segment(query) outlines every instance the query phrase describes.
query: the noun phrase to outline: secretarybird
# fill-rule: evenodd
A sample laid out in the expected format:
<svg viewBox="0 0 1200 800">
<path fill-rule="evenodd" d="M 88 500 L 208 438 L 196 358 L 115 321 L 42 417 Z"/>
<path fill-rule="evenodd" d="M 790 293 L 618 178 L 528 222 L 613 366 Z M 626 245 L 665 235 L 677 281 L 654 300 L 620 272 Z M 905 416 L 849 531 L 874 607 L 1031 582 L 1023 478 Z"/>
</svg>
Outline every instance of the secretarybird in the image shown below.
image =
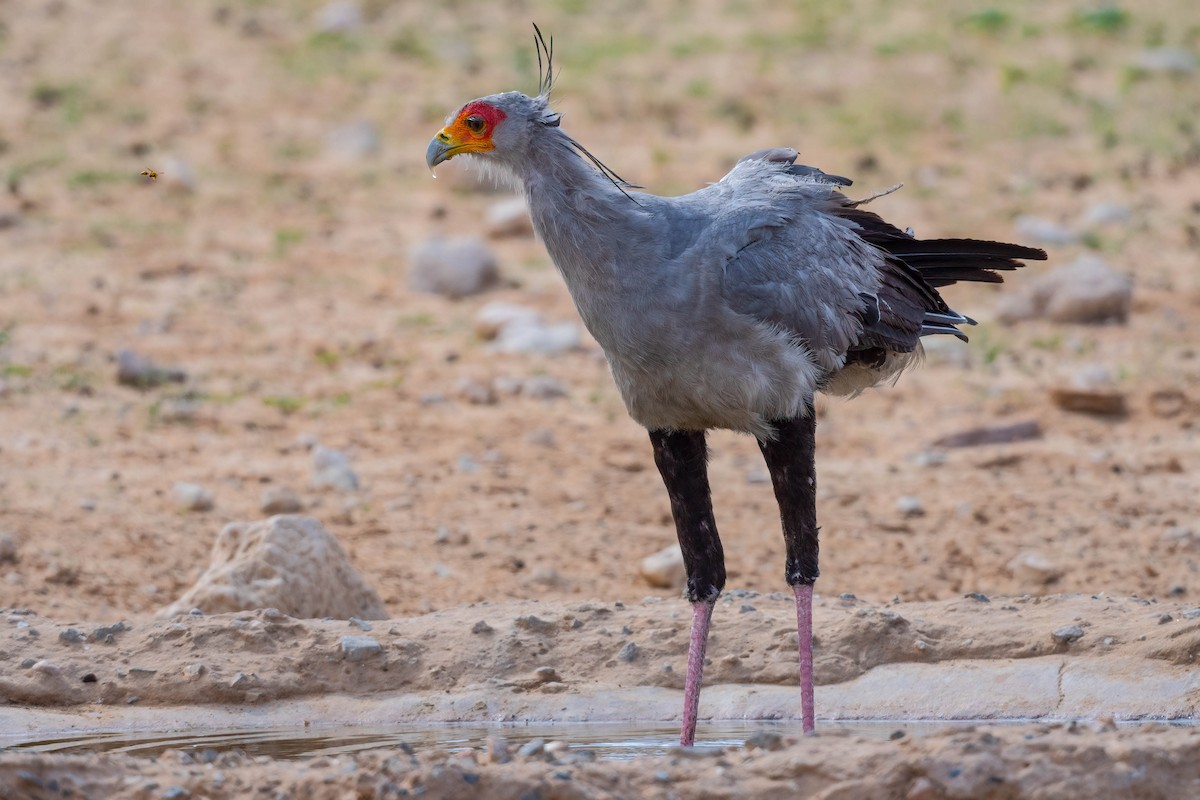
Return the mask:
<svg viewBox="0 0 1200 800">
<path fill-rule="evenodd" d="M 956 326 L 974 322 L 950 309 L 936 289 L 958 281 L 1001 282 L 1000 271 L 1017 269 L 1023 259 L 1046 259 L 1044 251 L 1012 244 L 966 239 L 920 240 L 890 224 L 837 191 L 852 182 L 797 163 L 794 149 L 761 150 L 742 158 L 722 180 L 682 197 L 661 197 L 637 191 L 565 132 L 548 102 L 553 79 L 552 48 L 535 27 L 540 83 L 537 97 L 510 91 L 473 100 L 454 112 L 426 149 L 429 168 L 461 154 L 470 156 L 496 177 L 522 187 L 535 229 L 561 273 L 585 325 L 602 348 L 630 416 L 648 429 L 655 461 L 667 490 L 687 573 L 686 594 L 693 611 L 680 742 L 693 745 L 711 614 L 726 581 L 723 552 L 713 515 L 707 471 L 706 430 L 723 427 L 755 436 L 767 464 L 780 510 L 786 550 L 785 579 L 794 590 L 797 614 L 803 730 L 813 732 L 812 589 L 818 575 L 818 527 L 816 521 L 814 392 L 849 395 L 894 378 L 920 355 L 920 337 L 936 333 L 966 338 Z"/>
</svg>

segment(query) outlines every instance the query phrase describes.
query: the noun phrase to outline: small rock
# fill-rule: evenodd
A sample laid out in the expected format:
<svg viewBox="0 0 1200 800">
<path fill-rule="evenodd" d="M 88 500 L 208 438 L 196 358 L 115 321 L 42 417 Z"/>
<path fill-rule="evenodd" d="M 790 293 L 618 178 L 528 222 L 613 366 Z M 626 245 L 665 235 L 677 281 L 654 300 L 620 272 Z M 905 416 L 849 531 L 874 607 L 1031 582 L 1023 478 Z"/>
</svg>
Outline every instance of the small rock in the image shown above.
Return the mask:
<svg viewBox="0 0 1200 800">
<path fill-rule="evenodd" d="M 1054 642 L 1060 645 L 1067 645 L 1083 637 L 1084 633 L 1083 628 L 1078 625 L 1069 625 L 1054 630 L 1051 635 Z"/>
<path fill-rule="evenodd" d="M 210 565 L 194 586 L 177 601 L 157 612 L 159 618 L 171 618 L 198 606 L 210 613 L 263 609 L 266 619 L 278 618 L 281 614 L 308 619 L 329 616 L 336 618 L 386 619 L 387 613 L 379 597 L 355 568 L 339 542 L 314 519 L 302 516 L 278 515 L 255 523 L 234 523 L 224 526 L 214 544 Z"/>
<path fill-rule="evenodd" d="M 495 405 L 498 401 L 498 397 L 492 386 L 468 377 L 461 378 L 455 388 L 456 395 L 465 401 L 473 405 Z"/>
<path fill-rule="evenodd" d="M 186 666 L 183 671 L 186 679 L 193 681 L 197 680 L 207 672 L 207 667 L 202 663 L 197 662 Z"/>
<path fill-rule="evenodd" d="M 328 152 L 338 158 L 349 161 L 365 159 L 377 155 L 380 147 L 379 133 L 373 123 L 365 120 L 358 120 L 334 129 L 326 139 L 326 148 Z"/>
<path fill-rule="evenodd" d="M 1022 215 L 1016 219 L 1015 226 L 1020 238 L 1042 244 L 1061 245 L 1072 244 L 1078 240 L 1077 234 L 1058 223 L 1031 215 Z"/>
<path fill-rule="evenodd" d="M 1073 388 L 1055 388 L 1049 393 L 1055 406 L 1065 411 L 1106 416 L 1124 416 L 1127 412 L 1127 405 L 1124 393 L 1112 390 L 1083 389 Z"/>
<path fill-rule="evenodd" d="M 30 668 L 31 671 L 48 678 L 57 678 L 61 677 L 61 668 L 56 664 L 48 660 L 43 659 L 35 662 Z"/>
<path fill-rule="evenodd" d="M 779 733 L 772 731 L 758 731 L 746 739 L 744 745 L 747 750 L 753 750 L 758 749 L 770 751 L 775 751 L 783 749 L 784 745 L 783 737 Z"/>
<path fill-rule="evenodd" d="M 517 756 L 524 758 L 528 758 L 541 755 L 545 749 L 546 741 L 542 738 L 534 738 L 517 749 Z"/>
<path fill-rule="evenodd" d="M 167 788 L 161 793 L 160 797 L 164 800 L 184 800 L 192 795 L 190 791 L 184 787 L 176 785 Z"/>
<path fill-rule="evenodd" d="M 1025 552 L 1019 554 L 1008 563 L 1007 568 L 1019 582 L 1023 584 L 1046 585 L 1052 583 L 1061 577 L 1063 573 L 1059 567 L 1041 554 L 1034 552 Z"/>
<path fill-rule="evenodd" d="M 492 238 L 533 236 L 534 231 L 528 208 L 524 197 L 517 196 L 494 203 L 485 213 L 485 224 L 488 235 Z"/>
<path fill-rule="evenodd" d="M 356 491 L 359 487 L 359 478 L 350 466 L 349 457 L 341 451 L 317 444 L 313 449 L 312 465 L 313 463 L 312 485 L 319 488 L 328 487 L 342 491 Z"/>
<path fill-rule="evenodd" d="M 14 536 L 6 532 L 0 532 L 0 564 L 5 563 L 16 563 L 18 560 L 18 544 Z"/>
<path fill-rule="evenodd" d="M 897 501 L 896 506 L 903 516 L 908 517 L 919 517 L 925 515 L 925 510 L 921 501 L 916 496 L 902 496 Z"/>
<path fill-rule="evenodd" d="M 547 666 L 536 668 L 535 674 L 538 681 L 542 683 L 557 682 L 562 681 L 555 668 Z"/>
<path fill-rule="evenodd" d="M 971 599 L 983 603 L 990 603 L 988 596 L 980 592 L 969 592 L 963 596 L 967 599 Z"/>
<path fill-rule="evenodd" d="M 497 260 L 488 247 L 478 238 L 460 238 L 448 239 L 436 237 L 418 246 L 411 252 L 409 282 L 413 290 L 454 298 L 458 298 L 483 292 L 499 284 L 500 278 Z"/>
<path fill-rule="evenodd" d="M 546 428 L 535 428 L 527 433 L 525 438 L 527 442 L 533 445 L 549 449 L 554 449 L 557 445 L 556 437 L 553 430 Z"/>
<path fill-rule="evenodd" d="M 152 388 L 170 382 L 183 382 L 187 379 L 184 370 L 159 367 L 149 359 L 127 349 L 117 352 L 117 380 L 119 384 L 142 389 Z"/>
<path fill-rule="evenodd" d="M 639 573 L 652 587 L 670 589 L 681 588 L 686 580 L 686 570 L 680 546 L 676 543 L 669 546 L 643 559 L 640 565 Z"/>
<path fill-rule="evenodd" d="M 298 495 L 288 487 L 272 487 L 264 490 L 260 503 L 260 510 L 266 515 L 285 514 L 294 514 L 303 510 L 303 505 Z"/>
<path fill-rule="evenodd" d="M 481 338 L 492 341 L 492 349 L 502 352 L 552 354 L 579 348 L 582 340 L 577 326 L 573 323 L 547 324 L 536 311 L 518 305 L 506 303 L 491 303 L 480 310 L 475 319 L 475 331 Z"/>
<path fill-rule="evenodd" d="M 363 13 L 358 3 L 347 0 L 336 0 L 327 4 L 317 13 L 316 28 L 319 33 L 339 33 L 346 34 L 356 32 L 362 28 L 364 21 Z"/>
<path fill-rule="evenodd" d="M 489 736 L 486 740 L 486 760 L 491 763 L 500 764 L 509 763 L 512 759 L 507 740 L 499 736 Z"/>
<path fill-rule="evenodd" d="M 1008 425 L 979 427 L 942 437 L 932 443 L 933 447 L 949 448 L 970 447 L 995 444 L 1004 444 L 1041 438 L 1042 432 L 1039 423 L 1035 420 L 1029 420 Z"/>
<path fill-rule="evenodd" d="M 1123 204 L 1112 202 L 1099 202 L 1088 207 L 1080 217 L 1080 226 L 1087 228 L 1091 228 L 1105 225 L 1124 224 L 1129 222 L 1132 215 L 1129 207 Z"/>
<path fill-rule="evenodd" d="M 382 646 L 376 639 L 366 636 L 348 635 L 341 638 L 340 648 L 348 661 L 354 662 L 363 661 L 382 652 Z"/>
<path fill-rule="evenodd" d="M 1140 52 L 1134 62 L 1137 67 L 1148 72 L 1158 73 L 1193 74 L 1198 71 L 1197 57 L 1192 51 L 1183 48 L 1167 47 L 1148 48 Z"/>
<path fill-rule="evenodd" d="M 636 660 L 639 654 L 639 647 L 633 642 L 626 642 L 621 648 L 617 656 L 618 660 L 625 663 L 630 663 Z"/>
<path fill-rule="evenodd" d="M 1170 613 L 1162 613 L 1159 617 L 1158 622 L 1160 625 L 1169 623 L 1174 621 L 1174 619 Z"/>
<path fill-rule="evenodd" d="M 176 506 L 181 509 L 187 511 L 205 512 L 214 509 L 215 499 L 212 493 L 201 485 L 185 482 L 177 482 L 172 488 L 172 498 Z"/>
<path fill-rule="evenodd" d="M 550 400 L 568 396 L 568 391 L 562 382 L 553 376 L 543 375 L 529 377 L 521 383 L 521 393 L 525 396 L 542 400 Z"/>
<path fill-rule="evenodd" d="M 59 636 L 59 640 L 69 643 L 78 643 L 86 641 L 86 635 L 74 628 L 70 627 L 60 631 Z"/>
<path fill-rule="evenodd" d="M 484 634 L 493 632 L 495 630 L 486 621 L 480 620 L 473 625 L 471 632 L 474 634 Z"/>
<path fill-rule="evenodd" d="M 351 616 L 348 621 L 349 624 L 363 631 L 370 631 L 374 628 L 372 625 L 364 620 Z"/>
<path fill-rule="evenodd" d="M 1011 322 L 1032 317 L 1042 317 L 1057 322 L 1080 323 L 1123 322 L 1127 319 L 1132 303 L 1132 281 L 1129 276 L 1114 269 L 1101 259 L 1093 255 L 1084 255 L 1072 262 L 1042 275 L 1023 285 L 1020 291 L 1010 293 L 1005 300 L 997 304 L 997 315 L 1002 321 Z"/>
</svg>

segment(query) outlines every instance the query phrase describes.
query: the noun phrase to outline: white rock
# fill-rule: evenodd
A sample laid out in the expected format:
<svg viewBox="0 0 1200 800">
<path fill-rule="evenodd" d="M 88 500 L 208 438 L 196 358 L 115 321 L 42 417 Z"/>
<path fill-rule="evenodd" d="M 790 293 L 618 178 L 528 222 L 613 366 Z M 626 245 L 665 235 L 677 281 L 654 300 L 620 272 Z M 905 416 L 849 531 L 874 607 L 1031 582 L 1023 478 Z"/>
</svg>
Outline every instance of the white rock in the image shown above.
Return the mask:
<svg viewBox="0 0 1200 800">
<path fill-rule="evenodd" d="M 368 158 L 377 154 L 380 146 L 380 137 L 374 124 L 366 120 L 358 120 L 334 129 L 327 138 L 326 143 L 327 151 L 336 157 L 350 161 Z"/>
<path fill-rule="evenodd" d="M 172 489 L 172 498 L 177 507 L 183 510 L 203 512 L 211 510 L 215 504 L 215 498 L 209 490 L 198 484 L 183 482 L 177 482 Z"/>
<path fill-rule="evenodd" d="M 352 33 L 360 29 L 363 25 L 364 19 L 362 11 L 358 4 L 349 0 L 337 0 L 324 6 L 318 13 L 316 23 L 317 30 L 322 33 Z"/>
<path fill-rule="evenodd" d="M 1092 255 L 1083 255 L 1074 261 L 1040 276 L 1024 284 L 1021 291 L 1011 293 L 997 304 L 997 315 L 1002 321 L 1011 322 L 1026 318 L 1043 317 L 1057 322 L 1094 323 L 1112 320 L 1125 321 L 1132 305 L 1132 281 L 1129 276 L 1114 269 L 1101 259 Z"/>
<path fill-rule="evenodd" d="M 1037 243 L 1057 245 L 1065 245 L 1074 243 L 1079 239 L 1078 235 L 1061 224 L 1030 215 L 1024 215 L 1017 218 L 1015 222 L 1015 228 L 1022 239 L 1031 240 Z"/>
<path fill-rule="evenodd" d="M 1182 48 L 1162 47 L 1146 49 L 1140 52 L 1135 62 L 1138 67 L 1149 72 L 1188 74 L 1195 73 L 1199 69 L 1196 56 L 1192 51 Z"/>
<path fill-rule="evenodd" d="M 686 579 L 686 571 L 681 549 L 678 544 L 674 544 L 642 559 L 639 574 L 652 586 L 659 588 L 678 589 L 684 586 Z"/>
<path fill-rule="evenodd" d="M 344 491 L 356 491 L 359 487 L 358 477 L 350 465 L 348 456 L 341 451 L 321 445 L 316 445 L 313 449 L 313 468 L 312 485 L 319 488 L 328 487 Z"/>
<path fill-rule="evenodd" d="M 1088 207 L 1081 216 L 1079 221 L 1080 227 L 1091 228 L 1104 225 L 1123 224 L 1127 223 L 1131 220 L 1132 214 L 1128 206 L 1114 202 L 1098 202 Z"/>
<path fill-rule="evenodd" d="M 567 389 L 563 383 L 555 377 L 547 375 L 538 375 L 527 378 L 521 385 L 521 392 L 526 396 L 538 399 L 546 400 L 564 397 L 568 395 Z"/>
<path fill-rule="evenodd" d="M 263 493 L 260 505 L 260 510 L 267 515 L 298 513 L 303 509 L 303 505 L 298 495 L 288 487 L 273 487 L 266 489 Z"/>
<path fill-rule="evenodd" d="M 14 536 L 6 532 L 0 532 L 0 563 L 15 563 L 18 559 L 18 544 Z"/>
<path fill-rule="evenodd" d="M 897 509 L 906 517 L 917 517 L 922 516 L 926 513 L 923 505 L 918 497 L 905 495 L 899 498 L 896 505 Z"/>
<path fill-rule="evenodd" d="M 312 517 L 280 515 L 263 521 L 236 523 L 225 526 L 215 541 L 210 565 L 196 583 L 178 600 L 156 613 L 161 619 L 189 613 L 195 607 L 208 614 L 267 608 L 274 608 L 292 617 L 315 618 L 330 616 L 337 618 L 384 619 L 387 613 L 380 598 L 355 569 L 339 542 Z"/>
<path fill-rule="evenodd" d="M 497 260 L 488 247 L 478 238 L 466 237 L 447 239 L 435 236 L 413 249 L 410 258 L 409 284 L 414 290 L 456 298 L 483 292 L 497 285 L 500 281 Z"/>
<path fill-rule="evenodd" d="M 1050 584 L 1062 576 L 1063 572 L 1055 563 L 1038 553 L 1030 551 L 1018 554 L 1007 564 L 1007 569 L 1017 580 L 1023 584 L 1040 586 Z"/>
<path fill-rule="evenodd" d="M 517 196 L 494 203 L 487 211 L 485 217 L 485 224 L 489 236 L 497 238 L 503 237 L 532 236 L 534 231 L 527 204 L 522 196 Z"/>
<path fill-rule="evenodd" d="M 492 340 L 492 349 L 499 352 L 533 354 L 552 354 L 579 348 L 583 342 L 579 327 L 571 322 L 552 324 L 545 323 L 536 311 L 518 305 L 506 303 L 490 303 L 479 311 L 475 320 L 475 331 L 482 338 Z"/>
</svg>

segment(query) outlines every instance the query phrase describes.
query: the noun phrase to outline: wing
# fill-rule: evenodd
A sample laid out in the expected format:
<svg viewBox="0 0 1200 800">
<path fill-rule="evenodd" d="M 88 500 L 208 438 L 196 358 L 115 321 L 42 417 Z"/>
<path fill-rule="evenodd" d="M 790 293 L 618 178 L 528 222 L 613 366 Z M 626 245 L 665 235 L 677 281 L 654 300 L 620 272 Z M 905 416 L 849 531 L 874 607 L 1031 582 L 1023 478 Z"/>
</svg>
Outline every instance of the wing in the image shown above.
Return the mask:
<svg viewBox="0 0 1200 800">
<path fill-rule="evenodd" d="M 787 330 L 809 346 L 820 366 L 835 370 L 847 361 L 882 362 L 888 352 L 912 352 L 923 335 L 945 333 L 967 339 L 956 326 L 974 322 L 949 308 L 936 289 L 960 280 L 1000 282 L 999 272 L 1023 266 L 1020 259 L 1046 259 L 1043 251 L 1011 244 L 964 239 L 919 240 L 851 202 L 835 188 L 850 181 L 796 164 L 794 150 L 767 150 L 746 156 L 724 180 L 732 185 L 723 213 L 738 220 L 727 232 L 739 245 L 726 265 L 723 289 L 727 302 L 735 310 Z"/>
</svg>

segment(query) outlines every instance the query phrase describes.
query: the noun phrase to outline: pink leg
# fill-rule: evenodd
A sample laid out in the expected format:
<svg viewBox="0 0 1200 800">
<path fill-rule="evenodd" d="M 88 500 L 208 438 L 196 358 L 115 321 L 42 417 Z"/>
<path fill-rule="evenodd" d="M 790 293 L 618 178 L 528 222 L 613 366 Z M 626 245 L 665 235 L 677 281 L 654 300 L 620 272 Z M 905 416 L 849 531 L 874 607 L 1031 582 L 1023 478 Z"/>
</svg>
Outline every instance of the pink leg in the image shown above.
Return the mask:
<svg viewBox="0 0 1200 800">
<path fill-rule="evenodd" d="M 814 689 L 812 646 L 812 585 L 795 585 L 794 590 L 796 601 L 797 623 L 801 692 L 802 720 L 802 731 L 807 734 L 815 732 Z"/>
<path fill-rule="evenodd" d="M 694 744 L 698 713 L 698 709 L 708 636 L 714 603 L 701 601 L 692 603 L 693 613 L 685 687 L 685 692 L 680 739 L 680 745 L 689 747 Z"/>
</svg>

